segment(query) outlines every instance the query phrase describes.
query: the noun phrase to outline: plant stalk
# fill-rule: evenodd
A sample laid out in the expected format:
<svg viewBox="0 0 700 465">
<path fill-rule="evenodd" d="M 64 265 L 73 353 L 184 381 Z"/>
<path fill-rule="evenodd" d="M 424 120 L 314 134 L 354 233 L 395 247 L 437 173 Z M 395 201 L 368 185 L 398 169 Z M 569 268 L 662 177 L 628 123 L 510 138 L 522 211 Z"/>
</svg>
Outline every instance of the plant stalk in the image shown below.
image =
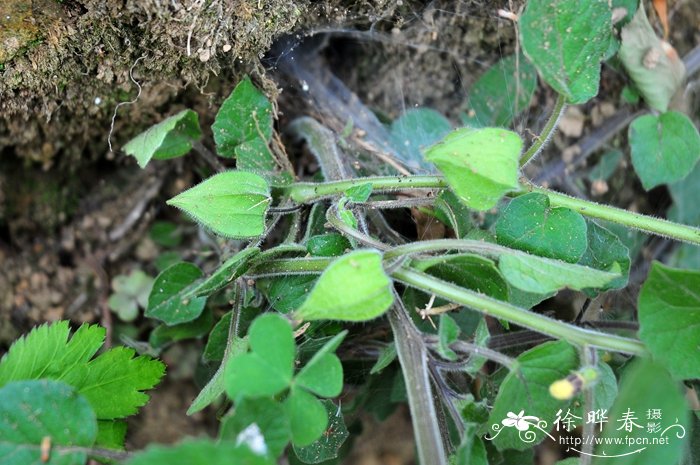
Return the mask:
<svg viewBox="0 0 700 465">
<path fill-rule="evenodd" d="M 549 141 L 554 133 L 566 107 L 566 99 L 562 94 L 558 94 L 556 102 L 551 114 L 545 126 L 542 130 L 539 136 L 537 136 L 530 147 L 522 156 L 520 162 L 520 166 L 523 167 L 539 155 L 539 154 Z"/>
</svg>

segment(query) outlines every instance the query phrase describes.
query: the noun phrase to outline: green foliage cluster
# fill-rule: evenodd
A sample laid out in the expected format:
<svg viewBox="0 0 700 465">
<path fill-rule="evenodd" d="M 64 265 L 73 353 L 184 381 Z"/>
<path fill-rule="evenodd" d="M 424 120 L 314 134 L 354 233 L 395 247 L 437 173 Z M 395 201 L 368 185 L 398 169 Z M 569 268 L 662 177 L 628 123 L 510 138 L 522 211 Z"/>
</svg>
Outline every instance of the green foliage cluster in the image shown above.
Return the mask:
<svg viewBox="0 0 700 465">
<path fill-rule="evenodd" d="M 629 9 L 626 20 L 613 25 L 610 1 L 598 0 L 529 0 L 518 22 L 523 55 L 502 58 L 474 84 L 462 121 L 467 126 L 453 130 L 448 119 L 429 109 L 412 109 L 386 128 L 406 170 L 434 173 L 406 175 L 365 166 L 369 176 L 348 175 L 339 147 L 349 143 L 308 117 L 289 125 L 303 136 L 322 169 L 315 182 L 298 182 L 273 143 L 273 104 L 246 77 L 220 107 L 212 128 L 217 156 L 235 160 L 236 168 L 218 172 L 169 200 L 207 231 L 231 241 L 233 251 L 210 271 L 180 260 L 161 271 L 144 301 L 141 284 L 116 286 L 114 299 L 145 307 L 145 316 L 159 322 L 149 341 L 154 348 L 185 338 L 209 336 L 202 360 L 216 368 L 187 413 L 192 414 L 214 404 L 225 409 L 218 440 L 193 440 L 173 447 L 153 446 L 128 458 L 127 464 L 273 464 L 284 454 L 291 463 L 339 463 L 350 442 L 345 420 L 365 409 L 384 419 L 398 402 L 407 402 L 411 408 L 419 461 L 424 464 L 532 464 L 532 446 L 550 438 L 553 417 L 566 410 L 581 418 L 594 409 L 608 410 L 610 418 L 662 408 L 675 429 L 668 446 L 633 451 L 620 438 L 650 439 L 656 433 L 647 429 L 623 430 L 612 421 L 595 433 L 612 442 L 587 449 L 579 463 L 600 463 L 677 464 L 687 455 L 692 420 L 682 390 L 699 379 L 700 272 L 654 263 L 638 297 L 638 335 L 583 328 L 578 322 L 551 318 L 532 307 L 566 289 L 591 299 L 628 285 L 631 264 L 639 251 L 636 230 L 687 242 L 677 260 L 691 262 L 700 239 L 696 194 L 700 173 L 700 135 L 687 116 L 667 109 L 673 92 L 653 88 L 660 70 L 643 70 L 634 58 L 639 43 L 657 44 L 643 8 L 630 1 L 612 3 Z M 103 342 L 104 329 L 82 325 L 70 339 L 67 322 L 41 327 L 15 343 L 0 364 L 0 454 L 7 465 L 37 462 L 44 437 L 51 438 L 49 464 L 84 464 L 89 455 L 106 461 L 123 445 L 126 416 L 135 413 L 164 372 L 161 363 L 119 346 L 94 357 Z M 601 62 L 615 59 L 627 70 L 637 94 L 660 113 L 640 116 L 629 127 L 631 160 L 645 190 L 667 184 L 675 203 L 670 215 L 684 225 L 564 195 L 525 181 L 520 168 L 537 155 L 550 136 L 565 105 L 585 103 L 598 94 Z M 123 147 L 143 167 L 151 161 L 183 156 L 202 145 L 198 114 L 186 109 L 149 129 Z M 554 114 L 535 143 L 525 151 L 522 137 L 508 128 L 531 101 L 539 76 L 558 96 Z M 452 238 L 408 242 L 395 235 L 382 216 L 383 208 L 414 208 L 451 231 Z M 488 347 L 495 321 L 507 336 L 524 329 L 555 339 L 515 354 Z M 368 321 L 381 326 L 385 317 L 391 323 L 380 350 L 363 346 Z M 611 151 L 589 175 L 590 180 L 609 179 L 622 155 Z M 171 245 L 172 228 L 161 227 L 154 234 Z M 449 383 L 456 378 L 471 385 L 468 396 Z M 336 400 L 346 389 L 355 391 L 349 406 Z M 373 368 L 359 355 L 363 350 L 373 353 Z M 680 71 L 670 62 L 665 71 L 676 76 Z M 572 385 L 567 396 L 552 387 Z M 503 368 L 485 370 L 487 359 Z"/>
</svg>

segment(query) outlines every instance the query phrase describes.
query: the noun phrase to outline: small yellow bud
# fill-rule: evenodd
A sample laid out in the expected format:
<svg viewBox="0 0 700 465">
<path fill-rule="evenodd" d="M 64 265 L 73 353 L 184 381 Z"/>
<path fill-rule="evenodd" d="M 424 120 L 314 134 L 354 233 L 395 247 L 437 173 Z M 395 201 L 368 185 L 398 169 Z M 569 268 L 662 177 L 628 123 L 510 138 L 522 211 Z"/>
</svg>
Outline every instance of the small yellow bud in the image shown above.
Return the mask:
<svg viewBox="0 0 700 465">
<path fill-rule="evenodd" d="M 556 381 L 550 385 L 549 390 L 551 396 L 556 399 L 561 400 L 568 400 L 574 397 L 577 390 L 573 383 L 567 378 Z"/>
</svg>

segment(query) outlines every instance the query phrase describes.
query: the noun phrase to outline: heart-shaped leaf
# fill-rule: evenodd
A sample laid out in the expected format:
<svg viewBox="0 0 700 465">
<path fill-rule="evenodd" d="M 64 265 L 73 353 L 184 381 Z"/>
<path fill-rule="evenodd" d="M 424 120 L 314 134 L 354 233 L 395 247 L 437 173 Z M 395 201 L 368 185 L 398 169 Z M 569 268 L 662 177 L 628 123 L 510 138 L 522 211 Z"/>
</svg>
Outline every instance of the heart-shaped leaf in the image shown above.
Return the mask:
<svg viewBox="0 0 700 465">
<path fill-rule="evenodd" d="M 294 368 L 295 346 L 292 329 L 289 323 L 282 317 L 275 314 L 269 313 L 260 316 L 252 323 L 249 332 L 249 341 L 251 352 L 239 355 L 229 360 L 226 368 L 225 377 L 226 393 L 234 400 L 240 397 L 267 397 L 277 394 L 288 387 L 292 380 Z"/>
<path fill-rule="evenodd" d="M 558 207 L 550 207 L 549 198 L 545 195 L 537 193 L 530 193 L 513 199 L 503 211 L 495 226 L 498 242 L 503 245 L 515 248 L 543 256 L 562 260 L 573 263 L 577 262 L 586 250 L 587 244 L 587 227 L 584 218 L 578 213 L 566 208 Z"/>
<path fill-rule="evenodd" d="M 640 293 L 638 306 L 640 327 L 639 337 L 648 347 L 654 358 L 663 364 L 676 379 L 700 378 L 700 304 L 700 271 L 691 271 L 667 267 L 655 261 Z"/>
<path fill-rule="evenodd" d="M 447 135 L 442 141 L 426 150 L 426 160 L 433 162 L 444 175 L 451 189 L 464 204 L 473 209 L 483 211 L 494 207 L 504 194 L 518 188 L 519 159 L 522 148 L 522 141 L 516 133 L 501 128 L 487 128 L 481 129 L 461 128 Z"/>
<path fill-rule="evenodd" d="M 189 294 L 194 287 L 196 282 L 202 275 L 202 271 L 195 265 L 184 261 L 171 266 L 159 274 L 154 282 L 149 299 L 146 317 L 155 318 L 169 325 L 174 325 L 194 320 L 201 314 L 206 302 L 206 297 L 195 297 Z"/>
<path fill-rule="evenodd" d="M 198 120 L 198 116 L 193 110 L 184 110 L 170 117 L 151 127 L 127 143 L 123 148 L 126 153 L 135 157 L 140 167 L 144 168 L 152 158 L 159 159 L 169 159 L 185 155 L 192 149 L 192 143 L 200 139 L 202 135 Z"/>
<path fill-rule="evenodd" d="M 605 271 L 609 270 L 616 262 L 620 267 L 621 276 L 600 288 L 599 291 L 622 288 L 626 286 L 628 281 L 630 266 L 631 262 L 628 249 L 615 234 L 593 221 L 587 221 L 587 248 L 585 252 L 578 263 L 581 265 Z"/>
<path fill-rule="evenodd" d="M 295 319 L 308 320 L 330 319 L 348 321 L 366 321 L 377 317 L 384 313 L 393 302 L 394 298 L 391 288 L 391 282 L 383 270 L 381 254 L 372 250 L 358 250 L 338 258 L 325 270 L 316 283 L 308 297 L 295 314 Z"/>
<path fill-rule="evenodd" d="M 670 183 L 683 179 L 692 171 L 700 156 L 700 134 L 691 120 L 684 114 L 672 111 L 658 115 L 644 115 L 637 118 L 632 122 L 629 128 L 629 135 L 632 163 L 645 189 L 650 189 L 661 184 Z"/>
<path fill-rule="evenodd" d="M 181 209 L 198 221 L 216 233 L 226 237 L 239 238 L 250 238 L 259 236 L 264 232 L 265 222 L 265 215 L 271 200 L 269 186 L 266 180 L 260 176 L 249 172 L 239 171 L 226 171 L 213 176 L 199 184 L 169 200 L 168 204 Z"/>
<path fill-rule="evenodd" d="M 292 389 L 290 395 L 286 400 L 284 405 L 290 422 L 292 440 L 295 446 L 305 446 L 310 444 L 319 438 L 325 430 L 328 423 L 328 419 L 326 410 L 321 402 L 312 395 L 301 389 Z"/>
<path fill-rule="evenodd" d="M 519 21 L 521 41 L 524 52 L 535 66 L 544 80 L 560 94 L 564 95 L 569 103 L 576 104 L 586 102 L 598 93 L 600 74 L 600 63 L 606 55 L 612 39 L 612 14 L 607 0 L 529 0 Z"/>
</svg>

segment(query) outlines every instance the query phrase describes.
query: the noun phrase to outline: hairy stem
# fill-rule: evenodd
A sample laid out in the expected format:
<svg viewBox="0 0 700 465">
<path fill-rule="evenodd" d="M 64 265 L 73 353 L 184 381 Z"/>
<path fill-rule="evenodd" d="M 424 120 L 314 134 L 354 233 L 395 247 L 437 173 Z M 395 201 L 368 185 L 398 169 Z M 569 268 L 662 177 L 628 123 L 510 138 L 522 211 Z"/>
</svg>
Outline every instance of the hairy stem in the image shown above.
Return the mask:
<svg viewBox="0 0 700 465">
<path fill-rule="evenodd" d="M 396 304 L 389 310 L 389 319 L 394 336 L 398 356 L 405 382 L 418 454 L 419 463 L 424 464 L 447 465 L 447 459 L 430 385 L 428 365 L 428 353 L 419 331 L 415 327 L 402 306 L 400 297 L 396 296 Z"/>
<path fill-rule="evenodd" d="M 566 107 L 566 99 L 562 94 L 558 94 L 556 102 L 551 114 L 545 126 L 542 130 L 539 136 L 537 136 L 530 147 L 522 156 L 520 162 L 520 166 L 523 167 L 536 157 L 543 149 L 549 141 L 554 133 L 561 117 Z"/>
</svg>

